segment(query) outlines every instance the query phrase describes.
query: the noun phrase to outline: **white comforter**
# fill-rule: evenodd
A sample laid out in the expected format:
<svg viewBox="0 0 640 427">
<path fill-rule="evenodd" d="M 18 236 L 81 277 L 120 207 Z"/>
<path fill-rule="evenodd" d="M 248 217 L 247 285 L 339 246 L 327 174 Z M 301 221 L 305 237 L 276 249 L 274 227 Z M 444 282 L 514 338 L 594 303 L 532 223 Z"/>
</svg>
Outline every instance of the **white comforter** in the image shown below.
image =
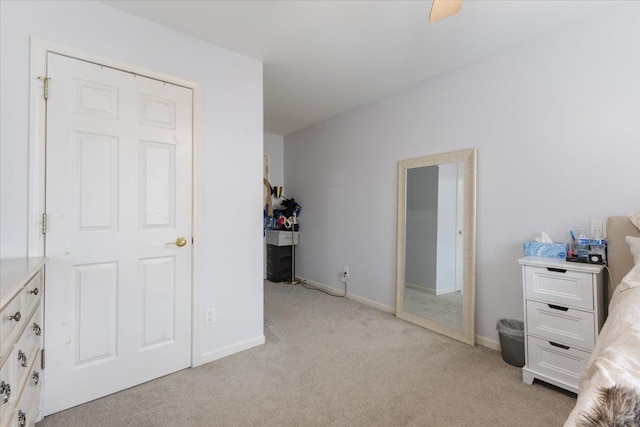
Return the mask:
<svg viewBox="0 0 640 427">
<path fill-rule="evenodd" d="M 598 337 L 591 357 L 581 377 L 576 405 L 566 422 L 564 427 L 572 427 L 576 425 L 581 413 L 590 410 L 597 400 L 599 387 L 610 387 L 617 384 L 640 389 L 640 264 L 637 264 L 627 275 L 613 293 L 609 308 L 609 315 Z"/>
</svg>

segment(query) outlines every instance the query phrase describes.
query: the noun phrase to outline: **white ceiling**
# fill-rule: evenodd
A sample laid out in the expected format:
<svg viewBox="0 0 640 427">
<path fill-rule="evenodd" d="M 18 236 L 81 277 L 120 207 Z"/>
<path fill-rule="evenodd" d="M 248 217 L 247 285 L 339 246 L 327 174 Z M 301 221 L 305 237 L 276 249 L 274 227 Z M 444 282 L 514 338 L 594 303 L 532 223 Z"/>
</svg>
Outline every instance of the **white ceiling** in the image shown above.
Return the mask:
<svg viewBox="0 0 640 427">
<path fill-rule="evenodd" d="M 427 19 L 432 0 L 414 1 L 184 1 L 158 0 L 126 1 L 104 0 L 109 5 L 264 62 L 264 130 L 268 133 L 285 135 L 395 92 L 433 76 L 521 42 L 612 5 L 612 1 L 556 0 L 465 0 L 459 14 L 431 24 Z"/>
</svg>

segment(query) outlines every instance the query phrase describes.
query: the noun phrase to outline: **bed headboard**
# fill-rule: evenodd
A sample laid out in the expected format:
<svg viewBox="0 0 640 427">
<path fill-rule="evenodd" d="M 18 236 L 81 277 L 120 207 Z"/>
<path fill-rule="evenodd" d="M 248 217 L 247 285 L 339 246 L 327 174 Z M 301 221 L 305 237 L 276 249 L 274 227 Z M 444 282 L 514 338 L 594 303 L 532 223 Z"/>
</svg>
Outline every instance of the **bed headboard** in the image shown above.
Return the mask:
<svg viewBox="0 0 640 427">
<path fill-rule="evenodd" d="M 614 289 L 620 283 L 622 279 L 633 267 L 633 259 L 628 245 L 625 240 L 625 236 L 635 236 L 640 237 L 640 230 L 637 229 L 626 216 L 614 216 L 608 218 L 607 227 L 607 262 L 610 272 L 610 276 L 608 294 L 610 300 Z"/>
</svg>

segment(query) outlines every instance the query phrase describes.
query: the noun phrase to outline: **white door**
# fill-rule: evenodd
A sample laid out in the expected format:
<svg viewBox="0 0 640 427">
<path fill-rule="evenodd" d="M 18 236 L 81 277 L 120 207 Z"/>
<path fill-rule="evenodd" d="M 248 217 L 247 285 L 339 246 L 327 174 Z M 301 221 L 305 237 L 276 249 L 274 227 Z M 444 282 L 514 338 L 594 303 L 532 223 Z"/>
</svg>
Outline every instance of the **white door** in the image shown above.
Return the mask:
<svg viewBox="0 0 640 427">
<path fill-rule="evenodd" d="M 55 54 L 48 54 L 48 66 L 46 208 L 48 220 L 46 239 L 47 271 L 45 301 L 45 353 L 44 410 L 45 416 L 190 366 L 191 323 L 192 93 L 189 89 Z M 176 239 L 182 236 L 187 241 L 184 246 L 175 245 Z"/>
</svg>

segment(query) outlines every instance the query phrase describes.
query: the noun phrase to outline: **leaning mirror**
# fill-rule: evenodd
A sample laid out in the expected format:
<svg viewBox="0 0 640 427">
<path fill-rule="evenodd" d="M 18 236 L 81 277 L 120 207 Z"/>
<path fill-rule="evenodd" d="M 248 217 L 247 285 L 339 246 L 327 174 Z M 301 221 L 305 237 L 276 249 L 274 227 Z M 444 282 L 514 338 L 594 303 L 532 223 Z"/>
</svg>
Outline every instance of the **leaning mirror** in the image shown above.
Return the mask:
<svg viewBox="0 0 640 427">
<path fill-rule="evenodd" d="M 398 212 L 397 235 L 396 302 L 396 316 L 400 318 L 475 346 L 475 270 L 476 148 L 398 161 Z"/>
</svg>

